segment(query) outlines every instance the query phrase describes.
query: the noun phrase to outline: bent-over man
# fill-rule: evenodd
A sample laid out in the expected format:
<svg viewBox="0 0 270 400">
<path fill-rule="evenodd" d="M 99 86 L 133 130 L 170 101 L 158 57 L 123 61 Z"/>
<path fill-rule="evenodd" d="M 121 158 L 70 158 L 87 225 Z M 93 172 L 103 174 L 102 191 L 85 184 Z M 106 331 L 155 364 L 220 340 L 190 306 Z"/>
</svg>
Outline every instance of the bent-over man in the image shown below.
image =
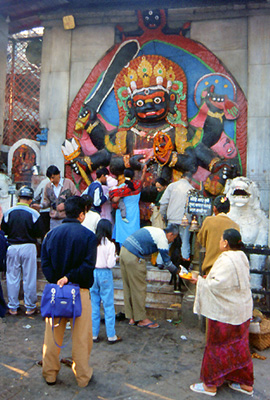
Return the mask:
<svg viewBox="0 0 270 400">
<path fill-rule="evenodd" d="M 94 280 L 93 273 L 95 267 L 97 246 L 96 238 L 93 232 L 81 225 L 85 216 L 85 201 L 82 197 L 74 196 L 67 199 L 65 203 L 65 207 L 66 217 L 61 225 L 51 230 L 45 238 L 42 245 L 41 258 L 42 270 L 47 280 L 51 283 L 56 283 L 61 287 L 69 282 L 79 285 L 82 305 L 82 312 L 81 316 L 76 318 L 72 333 L 72 369 L 77 380 L 78 386 L 83 387 L 87 386 L 93 374 L 93 369 L 89 365 L 89 359 L 92 347 L 92 329 L 91 306 L 89 289 L 92 285 Z M 52 318 L 46 318 L 45 323 L 45 333 L 43 351 L 43 376 L 49 385 L 55 384 L 60 367 L 59 355 L 60 349 L 56 346 L 55 341 L 60 345 L 62 345 L 66 324 L 69 319 L 63 317 L 59 323 L 59 319 L 55 319 L 55 323 L 59 325 L 54 330 L 54 336 L 52 332 Z M 74 322 L 70 319 L 71 326 Z"/>
<path fill-rule="evenodd" d="M 138 230 L 127 238 L 123 243 L 120 254 L 120 265 L 123 282 L 125 311 L 125 315 L 129 320 L 129 324 L 134 325 L 136 321 L 138 327 L 145 327 L 153 329 L 159 327 L 159 325 L 146 318 L 145 302 L 146 298 L 146 275 L 147 271 L 146 266 L 145 256 L 150 255 L 158 251 L 162 258 L 164 266 L 173 274 L 177 274 L 178 268 L 172 262 L 169 256 L 169 244 L 175 240 L 179 233 L 178 226 L 174 225 L 169 225 L 164 230 L 154 227 L 144 227 Z"/>
</svg>

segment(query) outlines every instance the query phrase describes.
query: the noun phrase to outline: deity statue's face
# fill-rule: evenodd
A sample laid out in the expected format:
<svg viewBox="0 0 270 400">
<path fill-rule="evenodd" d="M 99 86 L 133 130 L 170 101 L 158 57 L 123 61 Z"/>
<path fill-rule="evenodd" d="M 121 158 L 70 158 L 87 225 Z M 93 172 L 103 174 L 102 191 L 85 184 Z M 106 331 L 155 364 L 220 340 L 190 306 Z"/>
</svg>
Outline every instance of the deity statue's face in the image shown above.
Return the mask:
<svg viewBox="0 0 270 400">
<path fill-rule="evenodd" d="M 169 95 L 164 91 L 160 89 L 152 90 L 154 89 L 146 89 L 141 92 L 134 95 L 132 99 L 129 103 L 130 107 L 134 113 L 138 121 L 146 123 L 156 122 L 164 120 L 168 112 L 169 108 Z"/>
<path fill-rule="evenodd" d="M 159 25 L 160 27 L 161 17 L 160 10 L 156 9 L 152 10 L 146 10 L 142 12 L 143 18 L 143 20 L 146 28 L 147 27 L 149 29 L 156 29 Z"/>
</svg>

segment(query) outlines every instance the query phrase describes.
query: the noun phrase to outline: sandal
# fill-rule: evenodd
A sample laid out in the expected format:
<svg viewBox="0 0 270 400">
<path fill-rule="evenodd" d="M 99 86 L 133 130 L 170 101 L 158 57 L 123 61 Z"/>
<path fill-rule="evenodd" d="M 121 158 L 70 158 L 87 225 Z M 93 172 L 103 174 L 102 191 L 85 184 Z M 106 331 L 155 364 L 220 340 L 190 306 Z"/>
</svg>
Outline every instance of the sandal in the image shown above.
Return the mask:
<svg viewBox="0 0 270 400">
<path fill-rule="evenodd" d="M 193 391 L 197 393 L 204 394 L 211 396 L 215 396 L 217 392 L 218 391 L 213 392 L 205 390 L 204 385 L 202 382 L 200 383 L 196 383 L 191 385 L 190 388 Z"/>
<path fill-rule="evenodd" d="M 67 366 L 71 368 L 73 364 L 73 360 L 68 358 L 62 358 L 60 361 L 61 363 L 66 365 Z"/>
<path fill-rule="evenodd" d="M 155 322 L 150 322 L 150 323 L 143 325 L 141 325 L 137 324 L 138 327 L 143 328 L 155 329 L 159 328 L 159 325 Z M 157 326 L 154 326 L 155 325 Z"/>
<path fill-rule="evenodd" d="M 232 383 L 228 384 L 229 387 L 234 390 L 248 395 L 253 396 L 254 391 L 252 390 L 253 391 L 248 391 L 244 389 L 242 389 L 240 384 L 238 383 Z"/>
</svg>

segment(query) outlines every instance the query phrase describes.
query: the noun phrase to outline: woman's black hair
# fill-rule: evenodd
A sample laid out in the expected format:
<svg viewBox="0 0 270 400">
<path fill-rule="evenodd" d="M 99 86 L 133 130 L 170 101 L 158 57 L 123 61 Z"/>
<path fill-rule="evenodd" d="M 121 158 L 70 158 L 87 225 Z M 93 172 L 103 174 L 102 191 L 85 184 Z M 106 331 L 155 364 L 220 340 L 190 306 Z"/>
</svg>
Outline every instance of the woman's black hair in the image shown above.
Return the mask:
<svg viewBox="0 0 270 400">
<path fill-rule="evenodd" d="M 112 223 L 107 219 L 100 219 L 97 225 L 96 232 L 97 241 L 97 245 L 100 245 L 103 238 L 107 238 L 107 239 L 111 240 L 112 234 Z"/>
<path fill-rule="evenodd" d="M 85 194 L 81 196 L 85 201 L 86 207 L 86 211 L 88 212 L 91 208 L 93 204 L 93 200 L 92 197 L 86 194 Z"/>
<path fill-rule="evenodd" d="M 155 182 L 160 184 L 160 185 L 164 187 L 169 185 L 168 184 L 168 183 L 164 178 L 160 177 L 158 178 L 157 178 Z"/>
<path fill-rule="evenodd" d="M 213 206 L 215 206 L 219 214 L 220 213 L 228 213 L 230 209 L 230 202 L 228 198 L 224 195 L 220 195 L 216 197 L 213 203 Z"/>
<path fill-rule="evenodd" d="M 128 168 L 124 170 L 124 177 L 129 179 L 125 179 L 125 183 L 129 188 L 130 189 L 133 191 L 135 190 L 132 180 L 134 177 L 134 171 L 132 169 Z"/>
<path fill-rule="evenodd" d="M 244 246 L 242 241 L 240 232 L 235 229 L 231 228 L 232 229 L 228 229 L 223 232 L 223 239 L 227 241 L 229 245 L 232 250 L 241 250 Z"/>
</svg>

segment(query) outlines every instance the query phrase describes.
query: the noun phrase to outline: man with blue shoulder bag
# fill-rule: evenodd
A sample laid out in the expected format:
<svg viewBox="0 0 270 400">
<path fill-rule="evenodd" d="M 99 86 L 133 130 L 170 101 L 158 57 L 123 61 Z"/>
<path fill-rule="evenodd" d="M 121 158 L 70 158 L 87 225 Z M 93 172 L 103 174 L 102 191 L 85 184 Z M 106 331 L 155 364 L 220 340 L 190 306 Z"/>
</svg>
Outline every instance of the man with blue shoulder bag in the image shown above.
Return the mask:
<svg viewBox="0 0 270 400">
<path fill-rule="evenodd" d="M 56 284 L 61 288 L 67 286 L 71 283 L 79 286 L 81 302 L 81 315 L 75 318 L 68 318 L 64 316 L 60 318 L 55 316 L 45 318 L 45 332 L 43 350 L 43 363 L 42 361 L 43 375 L 47 384 L 54 385 L 60 369 L 59 355 L 67 322 L 70 321 L 72 328 L 72 367 L 78 386 L 83 387 L 87 386 L 93 374 L 93 369 L 88 365 L 92 347 L 92 330 L 91 307 L 89 290 L 92 285 L 94 280 L 93 276 L 96 260 L 96 251 L 97 245 L 95 235 L 88 229 L 80 225 L 84 221 L 86 206 L 85 201 L 82 197 L 76 196 L 68 198 L 65 202 L 65 212 L 67 217 L 61 225 L 48 232 L 43 242 L 41 252 L 41 263 L 43 272 L 48 282 Z"/>
</svg>

